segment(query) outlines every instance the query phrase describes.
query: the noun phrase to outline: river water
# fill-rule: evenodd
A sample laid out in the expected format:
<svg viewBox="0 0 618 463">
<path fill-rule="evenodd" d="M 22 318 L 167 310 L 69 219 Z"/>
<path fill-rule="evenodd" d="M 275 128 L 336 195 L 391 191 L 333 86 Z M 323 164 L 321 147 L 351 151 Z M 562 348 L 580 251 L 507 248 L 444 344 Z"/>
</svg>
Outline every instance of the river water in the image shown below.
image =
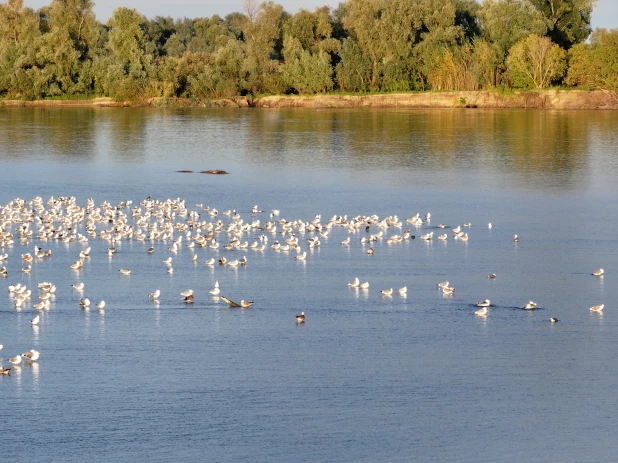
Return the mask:
<svg viewBox="0 0 618 463">
<path fill-rule="evenodd" d="M 381 230 L 375 226 L 352 233 L 338 225 L 313 249 L 306 244 L 317 233 L 296 233 L 307 260 L 297 261 L 295 252 L 276 252 L 269 247 L 283 235 L 255 230 L 240 239 L 252 242 L 265 233 L 269 239 L 265 251 L 188 248 L 184 240 L 177 254 L 170 253 L 171 241 L 119 240 L 114 257 L 108 257 L 109 242 L 92 237 L 87 244 L 31 240 L 4 247 L 8 277 L 0 280 L 0 360 L 8 368 L 10 357 L 34 348 L 42 353 L 38 362 L 14 367 L 11 376 L 0 376 L 6 457 L 12 462 L 133 461 L 308 462 L 601 462 L 614 460 L 618 447 L 614 434 L 618 424 L 618 285 L 618 200 L 618 114 L 610 112 L 443 110 L 170 110 L 99 108 L 0 108 L 0 205 L 18 198 L 75 196 L 77 204 L 132 201 L 135 208 L 145 199 L 181 198 L 206 221 L 231 221 L 222 211 L 235 210 L 246 222 L 282 219 L 310 221 L 319 213 L 324 226 L 332 216 L 397 216 L 403 225 L 382 229 L 383 237 L 368 244 L 360 240 Z M 37 329 L 28 322 L 37 312 L 29 304 L 17 311 L 7 288 L 20 282 L 33 289 L 46 280 L 58 288 Z M 254 300 L 250 309 L 232 309 L 208 292 L 217 280 L 230 300 Z M 35 244 L 53 252 L 50 259 L 35 259 L 30 274 L 23 274 L 21 254 L 34 251 Z M 246 266 L 206 266 L 204 260 L 248 257 Z M 81 272 L 68 268 L 87 245 L 93 249 Z M 80 309 L 79 299 L 106 300 L 105 311 Z M 405 222 L 408 217 L 431 212 L 431 221 L 418 226 Z M 491 299 L 487 317 L 474 316 L 477 301 Z M 466 224 L 469 241 L 453 240 L 452 228 Z M 386 238 L 409 230 L 417 238 L 389 244 Z M 370 283 L 368 291 L 347 287 L 355 276 Z M 447 297 L 435 285 L 447 279 L 456 292 Z M 194 304 L 185 304 L 178 293 L 194 288 Z M 173 255 L 174 274 L 169 274 L 161 259 Z M 225 169 L 230 175 L 198 174 L 207 169 Z M 146 294 L 161 289 L 160 303 L 155 304 Z M 529 299 L 538 302 L 538 310 L 520 309 Z M 221 211 L 214 220 L 204 210 L 208 205 Z M 82 295 L 70 287 L 80 281 L 87 285 Z M 588 310 L 595 304 L 606 304 L 602 314 Z M 606 270 L 603 278 L 590 275 L 597 267 Z M 295 315 L 305 312 L 306 322 L 297 325 Z M 223 231 L 217 238 L 224 245 L 231 240 Z M 131 268 L 131 276 L 119 275 L 120 268 Z M 396 288 L 391 298 L 379 290 Z M 433 241 L 419 236 L 434 231 Z M 250 215 L 256 203 L 263 212 Z M 396 291 L 406 285 L 406 298 Z"/>
</svg>

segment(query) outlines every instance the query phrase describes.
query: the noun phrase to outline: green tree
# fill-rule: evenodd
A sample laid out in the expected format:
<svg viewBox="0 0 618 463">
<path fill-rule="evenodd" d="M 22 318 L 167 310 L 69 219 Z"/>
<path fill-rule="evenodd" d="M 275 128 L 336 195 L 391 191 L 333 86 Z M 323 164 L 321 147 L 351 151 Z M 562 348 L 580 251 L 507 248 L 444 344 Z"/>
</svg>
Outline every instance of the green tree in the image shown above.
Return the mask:
<svg viewBox="0 0 618 463">
<path fill-rule="evenodd" d="M 37 55 L 42 43 L 39 14 L 30 8 L 24 7 L 22 0 L 10 0 L 4 4 L 0 4 L 0 93 L 12 96 L 21 96 L 31 99 L 40 97 L 45 91 L 45 85 L 40 85 L 41 79 L 41 70 L 37 59 Z"/>
<path fill-rule="evenodd" d="M 436 0 L 423 0 L 422 4 L 423 8 L 423 31 L 421 35 L 422 40 L 415 48 L 415 54 L 420 64 L 423 73 L 431 88 L 438 90 L 449 90 L 460 89 L 461 76 L 455 75 L 459 72 L 458 63 L 459 59 L 462 55 L 460 48 L 465 39 L 463 28 L 455 24 L 456 16 L 456 8 L 454 2 L 448 0 L 444 1 Z"/>
<path fill-rule="evenodd" d="M 495 46 L 499 54 L 505 59 L 510 48 L 518 42 L 532 34 L 543 36 L 547 33 L 546 21 L 542 14 L 527 0 L 485 0 L 479 14 L 481 21 L 483 37 Z"/>
<path fill-rule="evenodd" d="M 336 66 L 336 78 L 339 89 L 343 91 L 352 92 L 365 92 L 369 90 L 372 71 L 372 64 L 370 59 L 362 53 L 358 44 L 353 38 L 344 38 L 339 54 L 340 56 L 340 61 Z"/>
<path fill-rule="evenodd" d="M 157 16 L 152 20 L 147 20 L 144 24 L 144 32 L 146 39 L 150 42 L 151 46 L 146 48 L 153 50 L 154 57 L 167 55 L 166 45 L 171 36 L 176 35 L 176 25 L 174 19 L 170 17 Z"/>
<path fill-rule="evenodd" d="M 454 0 L 455 12 L 455 25 L 460 27 L 465 37 L 468 41 L 472 41 L 481 33 L 480 29 L 479 14 L 481 7 L 479 3 L 475 0 Z"/>
<path fill-rule="evenodd" d="M 203 51 L 213 53 L 218 48 L 225 45 L 228 40 L 235 39 L 234 33 L 229 30 L 224 20 L 216 15 L 210 18 L 197 19 L 194 24 L 194 33 L 188 45 L 189 51 Z"/>
<path fill-rule="evenodd" d="M 287 17 L 283 23 L 282 30 L 284 37 L 287 35 L 299 40 L 303 49 L 315 54 L 318 50 L 331 51 L 337 51 L 339 47 L 337 41 L 332 38 L 333 27 L 330 15 L 330 11 L 328 7 L 318 8 L 314 13 L 301 9 L 294 15 Z"/>
<path fill-rule="evenodd" d="M 48 32 L 43 36 L 44 40 L 38 54 L 38 61 L 44 70 L 47 81 L 49 95 L 87 93 L 92 91 L 92 79 L 87 69 L 91 67 L 92 54 L 97 46 L 99 34 L 99 24 L 96 20 L 93 10 L 93 3 L 89 0 L 53 0 L 47 12 L 48 16 L 47 20 Z"/>
<path fill-rule="evenodd" d="M 150 84 L 149 80 L 153 71 L 153 55 L 147 51 L 149 43 L 145 34 L 146 19 L 134 9 L 122 8 L 115 9 L 107 24 L 109 28 L 109 47 L 112 53 L 113 65 L 109 68 L 106 78 L 106 92 L 120 99 L 136 100 L 147 96 Z"/>
<path fill-rule="evenodd" d="M 270 1 L 261 3 L 258 8 L 254 6 L 253 2 L 249 1 L 246 8 L 247 13 L 243 22 L 239 25 L 242 29 L 242 34 L 246 48 L 247 64 L 246 62 L 247 72 L 246 90 L 253 94 L 264 92 L 269 93 L 279 93 L 285 89 L 278 70 L 279 59 L 281 55 L 282 41 L 281 33 L 282 23 L 285 15 L 282 7 Z"/>
<path fill-rule="evenodd" d="M 470 70 L 472 77 L 478 86 L 482 88 L 495 88 L 498 84 L 500 67 L 503 61 L 496 49 L 491 43 L 484 39 L 479 38 L 473 42 L 473 53 L 471 66 Z"/>
<path fill-rule="evenodd" d="M 282 75 L 284 83 L 289 87 L 301 93 L 313 93 L 329 91 L 333 89 L 332 72 L 329 55 L 323 51 L 318 50 L 314 53 L 304 49 L 299 39 L 295 38 L 290 35 L 285 35 L 283 47 L 284 63 L 278 68 Z"/>
<path fill-rule="evenodd" d="M 369 80 L 366 84 L 370 90 L 375 91 L 381 89 L 384 73 L 387 65 L 392 61 L 403 61 L 407 63 L 411 62 L 412 47 L 416 40 L 422 25 L 422 11 L 418 3 L 407 0 L 349 0 L 345 6 L 342 23 L 356 44 L 361 53 L 371 64 Z M 350 84 L 354 79 L 348 71 L 354 66 L 350 63 L 344 63 L 344 59 L 351 58 L 358 61 L 349 54 L 350 47 L 341 56 L 342 64 L 339 68 L 339 82 L 347 80 Z M 398 66 L 391 65 L 388 70 L 395 70 L 399 71 Z"/>
<path fill-rule="evenodd" d="M 509 76 L 515 87 L 530 88 L 546 88 L 554 81 L 563 77 L 566 69 L 566 52 L 558 45 L 553 43 L 549 38 L 531 34 L 530 36 L 514 45 L 510 51 L 506 64 Z"/>
<path fill-rule="evenodd" d="M 552 41 L 566 49 L 578 43 L 585 41 L 591 33 L 591 16 L 596 0 L 530 0 L 533 5 L 541 12 L 546 19 L 546 23 L 548 28 L 548 34 Z"/>
<path fill-rule="evenodd" d="M 596 29 L 592 36 L 589 44 L 581 43 L 574 46 L 569 50 L 569 67 L 566 80 L 567 84 L 592 89 L 618 91 L 618 28 L 608 31 L 604 29 Z"/>
</svg>

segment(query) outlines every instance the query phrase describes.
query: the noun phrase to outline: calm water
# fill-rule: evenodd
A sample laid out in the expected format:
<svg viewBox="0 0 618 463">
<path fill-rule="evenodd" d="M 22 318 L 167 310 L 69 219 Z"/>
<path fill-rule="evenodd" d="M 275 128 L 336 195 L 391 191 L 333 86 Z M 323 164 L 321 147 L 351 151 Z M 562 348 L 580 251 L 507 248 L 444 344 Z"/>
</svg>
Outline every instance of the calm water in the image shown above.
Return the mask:
<svg viewBox="0 0 618 463">
<path fill-rule="evenodd" d="M 297 262 L 294 253 L 196 249 L 198 263 L 191 262 L 193 251 L 184 246 L 174 258 L 174 275 L 167 274 L 161 260 L 170 255 L 171 242 L 122 241 L 114 258 L 107 258 L 107 242 L 91 238 L 92 255 L 80 273 L 68 268 L 87 244 L 33 241 L 5 248 L 9 278 L 0 281 L 0 356 L 6 368 L 10 357 L 33 348 L 41 352 L 41 360 L 0 378 L 5 456 L 12 462 L 54 461 L 379 462 L 606 462 L 618 453 L 618 315 L 618 201 L 618 116 L 615 112 L 242 110 L 0 109 L 0 204 L 19 198 L 75 196 L 78 203 L 111 201 L 184 198 L 192 211 L 197 203 L 240 213 L 246 221 L 267 221 L 270 209 L 281 209 L 281 219 L 309 221 L 321 213 L 323 224 L 333 215 L 399 215 L 404 229 L 388 229 L 368 257 L 364 228 L 354 235 L 337 226 L 317 249 L 309 250 L 305 241 L 316 234 L 297 235 L 308 254 L 306 263 Z M 57 285 L 57 295 L 36 330 L 29 325 L 35 311 L 28 306 L 17 312 L 6 290 L 19 281 L 34 289 L 43 280 Z M 470 222 L 468 243 L 453 240 L 426 242 L 417 238 L 444 223 L 451 227 Z M 86 282 L 85 297 L 108 302 L 105 313 L 81 310 L 71 283 Z M 231 309 L 207 293 L 217 279 L 228 298 L 255 300 L 249 310 Z M 30 276 L 21 273 L 21 253 L 32 252 L 36 244 L 53 251 L 51 259 L 35 260 Z M 249 259 L 246 267 L 207 267 L 203 261 L 224 256 Z M 416 229 L 404 221 L 418 212 L 432 214 L 432 222 Z M 389 245 L 385 238 L 411 228 L 417 239 Z M 475 303 L 488 297 L 493 303 L 486 318 L 474 316 Z M 408 286 L 408 297 L 382 297 L 380 289 Z M 228 176 L 174 173 L 179 170 L 226 169 Z M 446 279 L 457 289 L 452 297 L 444 297 L 435 286 Z M 346 283 L 356 277 L 371 283 L 368 291 L 350 289 Z M 195 289 L 195 303 L 189 307 L 180 300 L 179 291 Z M 158 287 L 162 293 L 158 306 L 145 295 Z M 519 310 L 529 299 L 539 302 L 539 311 Z M 605 303 L 604 314 L 590 314 L 589 306 Z M 297 326 L 294 315 L 306 312 L 306 324 Z M 589 275 L 599 267 L 606 269 L 604 279 Z M 250 217 L 254 203 L 266 212 Z M 123 266 L 133 271 L 127 278 L 118 274 Z M 262 231 L 243 237 L 252 243 Z M 340 244 L 348 236 L 353 237 L 349 248 Z M 267 233 L 271 244 L 282 236 Z"/>
</svg>

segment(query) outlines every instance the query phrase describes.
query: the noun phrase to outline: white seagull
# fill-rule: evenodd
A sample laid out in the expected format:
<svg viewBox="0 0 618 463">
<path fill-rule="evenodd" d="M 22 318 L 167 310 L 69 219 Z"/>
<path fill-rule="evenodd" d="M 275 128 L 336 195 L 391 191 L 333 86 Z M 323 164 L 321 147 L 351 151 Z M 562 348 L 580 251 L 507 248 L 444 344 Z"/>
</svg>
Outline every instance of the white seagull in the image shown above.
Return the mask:
<svg viewBox="0 0 618 463">
<path fill-rule="evenodd" d="M 488 311 L 488 307 L 486 306 L 483 307 L 475 311 L 475 315 L 482 316 L 486 316 Z"/>
<path fill-rule="evenodd" d="M 40 355 L 40 352 L 33 349 L 29 351 L 21 354 L 21 356 L 33 362 L 39 359 Z"/>
</svg>

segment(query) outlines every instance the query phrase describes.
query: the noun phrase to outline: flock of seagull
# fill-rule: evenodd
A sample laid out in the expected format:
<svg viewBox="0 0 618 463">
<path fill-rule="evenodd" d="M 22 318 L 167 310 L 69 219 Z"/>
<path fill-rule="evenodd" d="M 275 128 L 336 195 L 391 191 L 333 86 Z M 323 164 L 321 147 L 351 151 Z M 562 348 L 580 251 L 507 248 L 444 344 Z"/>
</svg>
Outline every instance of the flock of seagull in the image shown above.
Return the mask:
<svg viewBox="0 0 618 463">
<path fill-rule="evenodd" d="M 475 315 L 485 317 L 489 313 L 488 309 L 491 305 L 491 301 L 488 299 L 479 302 L 475 305 L 481 309 L 474 311 Z M 530 301 L 524 305 L 519 308 L 526 310 L 534 310 L 539 308 L 537 303 L 533 301 Z M 601 313 L 604 308 L 604 304 L 598 304 L 589 308 L 590 312 Z M 605 271 L 601 268 L 592 272 L 592 275 L 599 277 L 603 277 Z M 549 320 L 551 323 L 555 323 L 560 320 L 552 316 Z M 448 286 L 448 282 L 445 282 L 438 284 L 439 287 L 444 285 Z M 490 274 L 487 278 L 494 278 L 497 276 L 494 274 Z"/>
<path fill-rule="evenodd" d="M 268 249 L 281 253 L 296 253 L 295 260 L 306 262 L 307 253 L 298 236 L 308 235 L 305 241 L 308 249 L 319 248 L 322 240 L 328 239 L 333 227 L 342 227 L 352 235 L 363 229 L 369 234 L 359 239 L 361 243 L 371 245 L 380 240 L 393 245 L 417 238 L 410 229 L 400 232 L 390 233 L 404 228 L 404 221 L 395 215 L 382 218 L 376 215 L 355 217 L 335 216 L 324 222 L 319 214 L 309 221 L 297 220 L 289 221 L 279 217 L 281 211 L 272 209 L 266 222 L 256 218 L 261 212 L 256 205 L 252 208 L 250 221 L 246 221 L 234 210 L 219 212 L 216 208 L 197 204 L 197 210 L 190 210 L 183 199 L 155 200 L 149 197 L 134 206 L 132 201 L 124 201 L 114 205 L 106 201 L 98 205 L 90 198 L 84 207 L 78 206 L 75 197 L 53 197 L 46 201 L 38 197 L 30 201 L 17 198 L 0 208 L 0 278 L 8 278 L 9 251 L 14 251 L 16 242 L 25 247 L 35 240 L 42 245 L 51 241 L 80 244 L 83 248 L 77 253 L 77 259 L 68 266 L 78 274 L 91 257 L 90 239 L 106 242 L 108 257 L 112 259 L 120 242 L 130 240 L 170 246 L 169 253 L 162 261 L 168 273 L 173 273 L 175 257 L 183 245 L 191 251 L 191 261 L 198 262 L 196 248 L 263 253 Z M 17 311 L 29 306 L 38 312 L 29 322 L 36 329 L 41 319 L 40 314 L 48 310 L 56 295 L 56 286 L 50 282 L 37 283 L 36 294 L 22 283 L 8 285 L 9 296 Z M 33 254 L 21 253 L 21 274 L 29 275 L 38 261 L 52 259 L 52 251 L 35 245 Z M 80 295 L 79 304 L 84 311 L 94 306 L 103 314 L 106 306 L 105 299 L 93 304 L 83 293 L 86 289 L 84 281 L 72 285 L 73 291 Z M 248 309 L 254 302 L 242 299 L 237 303 L 221 294 L 221 287 L 218 280 L 208 292 L 212 297 L 222 300 L 232 308 Z M 208 266 L 242 267 L 247 265 L 248 259 L 245 255 L 237 259 L 212 257 L 203 263 Z M 15 368 L 22 362 L 38 362 L 41 353 L 33 349 L 8 359 Z M 407 226 L 419 228 L 430 223 L 432 214 L 428 213 L 422 217 L 419 213 L 404 220 Z M 451 229 L 453 240 L 466 242 L 470 239 L 463 229 L 472 225 L 466 223 Z M 380 291 L 383 297 L 391 298 L 395 295 L 405 298 L 408 290 L 406 286 L 397 289 L 387 288 Z M 479 308 L 473 313 L 477 316 L 486 317 L 492 304 L 488 298 L 476 304 Z M 355 278 L 347 284 L 350 288 L 367 291 L 370 283 Z M 178 294 L 184 303 L 193 304 L 195 297 L 194 289 L 188 289 Z M 444 295 L 452 295 L 455 290 L 447 280 L 436 285 Z M 157 304 L 161 295 L 161 289 L 156 289 L 146 296 Z M 428 243 L 434 239 L 434 231 L 418 236 Z M 527 310 L 537 309 L 538 305 L 532 300 L 520 308 Z M 117 271 L 124 277 L 131 276 L 131 269 L 124 267 Z M 304 311 L 295 317 L 298 324 L 306 322 Z M 605 270 L 599 268 L 591 274 L 602 279 Z M 589 308 L 593 312 L 602 312 L 604 305 L 600 304 Z M 341 246 L 351 246 L 351 235 L 341 241 Z M 3 368 L 0 363 L 0 373 L 9 376 L 11 368 Z M 436 238 L 440 241 L 448 241 L 448 235 L 443 233 Z M 370 256 L 375 252 L 372 245 L 366 252 Z M 447 229 L 447 224 L 438 224 L 437 229 Z M 147 252 L 153 254 L 156 247 L 150 246 Z M 255 240 L 250 244 L 247 237 L 252 235 Z M 496 274 L 489 274 L 487 278 L 496 278 Z M 551 317 L 550 322 L 555 323 L 558 319 Z M 513 239 L 518 242 L 519 238 L 516 234 Z"/>
</svg>

